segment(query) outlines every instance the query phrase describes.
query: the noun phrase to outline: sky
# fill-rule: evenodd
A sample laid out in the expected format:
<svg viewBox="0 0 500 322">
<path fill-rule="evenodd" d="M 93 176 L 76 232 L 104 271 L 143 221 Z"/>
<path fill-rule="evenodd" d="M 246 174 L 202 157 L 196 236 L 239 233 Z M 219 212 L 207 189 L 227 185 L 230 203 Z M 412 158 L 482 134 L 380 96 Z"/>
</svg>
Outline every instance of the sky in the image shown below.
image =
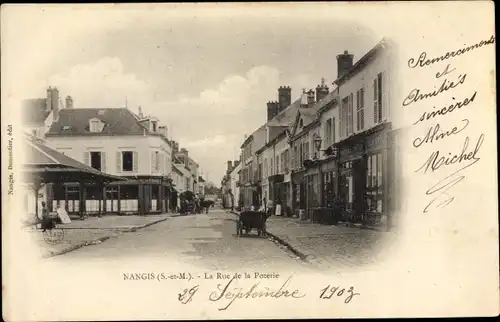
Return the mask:
<svg viewBox="0 0 500 322">
<path fill-rule="evenodd" d="M 23 88 L 23 98 L 43 97 L 47 86 L 57 86 L 62 97 L 72 95 L 75 108 L 116 108 L 126 106 L 135 113 L 141 105 L 144 114 L 158 117 L 169 129 L 169 136 L 180 143 L 200 165 L 206 179 L 219 184 L 226 167 L 226 161 L 238 159 L 243 138 L 265 122 L 267 114 L 266 102 L 277 99 L 277 88 L 282 85 L 292 86 L 292 101 L 298 98 L 303 88 L 315 88 L 324 76 L 329 87 L 337 74 L 336 55 L 346 50 L 353 53 L 356 61 L 384 37 L 359 23 L 323 16 L 319 10 L 316 15 L 296 13 L 288 16 L 282 10 L 278 12 L 246 10 L 238 14 L 221 10 L 182 10 L 182 14 L 166 9 L 162 15 L 158 10 L 126 11 L 120 12 L 111 9 L 86 12 L 81 10 L 65 11 L 47 10 L 40 13 L 18 32 L 34 36 L 30 49 L 36 59 L 31 67 L 23 69 L 22 78 L 31 80 Z"/>
</svg>

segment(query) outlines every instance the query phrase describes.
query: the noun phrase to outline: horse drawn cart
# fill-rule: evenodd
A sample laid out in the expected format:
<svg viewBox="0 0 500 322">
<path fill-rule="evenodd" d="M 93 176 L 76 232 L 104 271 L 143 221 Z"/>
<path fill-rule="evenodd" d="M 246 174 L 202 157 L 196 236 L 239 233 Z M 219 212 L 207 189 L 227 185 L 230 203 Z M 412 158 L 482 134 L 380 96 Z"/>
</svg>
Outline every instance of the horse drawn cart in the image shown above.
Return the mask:
<svg viewBox="0 0 500 322">
<path fill-rule="evenodd" d="M 257 211 L 244 211 L 240 213 L 239 218 L 236 222 L 236 228 L 238 236 L 244 235 L 248 235 L 253 229 L 256 229 L 258 236 L 265 236 L 266 232 L 266 222 L 269 216 L 269 215 L 263 212 Z"/>
</svg>

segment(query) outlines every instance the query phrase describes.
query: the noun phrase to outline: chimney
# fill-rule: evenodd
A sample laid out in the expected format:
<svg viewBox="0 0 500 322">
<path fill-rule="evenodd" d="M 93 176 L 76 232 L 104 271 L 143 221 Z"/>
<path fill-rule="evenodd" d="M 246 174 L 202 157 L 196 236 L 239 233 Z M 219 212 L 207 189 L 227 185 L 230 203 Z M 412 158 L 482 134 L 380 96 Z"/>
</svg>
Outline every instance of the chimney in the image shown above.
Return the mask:
<svg viewBox="0 0 500 322">
<path fill-rule="evenodd" d="M 227 173 L 229 174 L 231 172 L 232 168 L 232 161 L 227 161 Z"/>
<path fill-rule="evenodd" d="M 71 96 L 67 96 L 65 101 L 66 103 L 66 108 L 68 109 L 72 109 L 73 107 L 73 100 Z"/>
<path fill-rule="evenodd" d="M 279 112 L 279 103 L 275 101 L 269 101 L 271 102 L 267 102 L 267 121 L 269 121 L 275 117 Z"/>
<path fill-rule="evenodd" d="M 59 95 L 59 90 L 55 87 L 53 87 L 51 91 L 52 91 L 52 95 L 51 100 L 52 110 L 55 122 L 56 120 L 57 122 L 59 115 L 59 104 L 60 100 Z"/>
<path fill-rule="evenodd" d="M 322 78 L 321 81 L 321 85 L 318 85 L 316 88 L 316 101 L 318 102 L 328 95 L 329 91 L 329 89 L 327 85 L 325 85 L 325 78 Z"/>
<path fill-rule="evenodd" d="M 312 107 L 314 105 L 315 101 L 315 93 L 312 89 L 308 91 L 307 96 L 307 103 L 308 107 Z"/>
<path fill-rule="evenodd" d="M 184 162 L 185 166 L 189 166 L 188 151 L 187 149 L 183 148 L 179 151 L 184 155 Z"/>
<path fill-rule="evenodd" d="M 142 108 L 140 105 L 138 108 L 138 115 L 141 120 L 144 116 L 143 115 Z"/>
<path fill-rule="evenodd" d="M 337 54 L 338 69 L 338 78 L 340 78 L 344 75 L 352 68 L 353 64 L 353 59 L 354 55 L 353 54 L 349 54 L 347 50 L 342 54 L 338 55 Z"/>
<path fill-rule="evenodd" d="M 52 107 L 52 88 L 49 86 L 47 90 L 46 107 L 46 112 L 51 111 Z"/>
<path fill-rule="evenodd" d="M 308 104 L 308 95 L 305 89 L 303 89 L 303 91 L 301 95 L 301 99 L 300 106 L 302 108 L 306 108 Z"/>
<path fill-rule="evenodd" d="M 282 111 L 291 105 L 291 88 L 288 86 L 280 86 L 278 90 L 279 106 L 279 108 L 278 113 Z"/>
</svg>

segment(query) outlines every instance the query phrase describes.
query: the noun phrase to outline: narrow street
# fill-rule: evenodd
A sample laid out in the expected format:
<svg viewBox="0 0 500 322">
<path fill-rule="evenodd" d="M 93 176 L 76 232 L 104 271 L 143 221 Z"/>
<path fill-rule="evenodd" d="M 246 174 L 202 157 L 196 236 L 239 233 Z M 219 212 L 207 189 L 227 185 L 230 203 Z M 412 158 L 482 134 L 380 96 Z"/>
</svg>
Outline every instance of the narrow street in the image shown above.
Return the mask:
<svg viewBox="0 0 500 322">
<path fill-rule="evenodd" d="M 110 239 L 98 245 L 88 246 L 50 259 L 50 261 L 72 263 L 76 260 L 86 260 L 110 262 L 125 259 L 156 259 L 184 263 L 206 269 L 229 270 L 237 270 L 243 267 L 250 268 L 268 269 L 285 266 L 291 270 L 311 268 L 309 264 L 303 262 L 288 250 L 267 237 L 257 237 L 256 232 L 251 232 L 255 236 L 236 237 L 235 216 L 220 209 L 213 209 L 207 214 L 203 214 L 174 217 L 162 222 L 134 232 L 126 233 Z"/>
</svg>

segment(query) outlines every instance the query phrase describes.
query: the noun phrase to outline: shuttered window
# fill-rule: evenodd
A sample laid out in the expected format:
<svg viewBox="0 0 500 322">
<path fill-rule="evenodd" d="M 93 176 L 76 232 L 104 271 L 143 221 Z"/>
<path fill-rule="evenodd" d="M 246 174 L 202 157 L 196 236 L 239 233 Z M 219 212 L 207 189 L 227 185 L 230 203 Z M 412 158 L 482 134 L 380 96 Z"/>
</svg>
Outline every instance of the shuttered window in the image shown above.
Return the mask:
<svg viewBox="0 0 500 322">
<path fill-rule="evenodd" d="M 375 78 L 373 83 L 374 93 L 374 123 L 377 124 L 381 122 L 383 117 L 382 112 L 382 108 L 383 104 L 382 99 L 383 90 L 382 77 L 382 73 L 379 73 L 376 78 Z"/>
<path fill-rule="evenodd" d="M 352 133 L 353 133 L 353 94 L 351 93 L 348 97 L 347 119 L 347 133 L 348 135 Z"/>
<path fill-rule="evenodd" d="M 107 167 L 106 160 L 107 162 L 106 152 L 101 152 L 101 170 L 102 172 L 106 172 L 107 171 Z"/>
<path fill-rule="evenodd" d="M 83 163 L 86 165 L 90 166 L 90 152 L 84 152 L 84 156 L 83 161 L 84 159 Z"/>
<path fill-rule="evenodd" d="M 357 118 L 356 116 L 357 124 L 357 131 L 362 131 L 364 128 L 364 88 L 361 88 L 361 89 L 357 91 L 356 99 L 357 111 Z"/>
</svg>

